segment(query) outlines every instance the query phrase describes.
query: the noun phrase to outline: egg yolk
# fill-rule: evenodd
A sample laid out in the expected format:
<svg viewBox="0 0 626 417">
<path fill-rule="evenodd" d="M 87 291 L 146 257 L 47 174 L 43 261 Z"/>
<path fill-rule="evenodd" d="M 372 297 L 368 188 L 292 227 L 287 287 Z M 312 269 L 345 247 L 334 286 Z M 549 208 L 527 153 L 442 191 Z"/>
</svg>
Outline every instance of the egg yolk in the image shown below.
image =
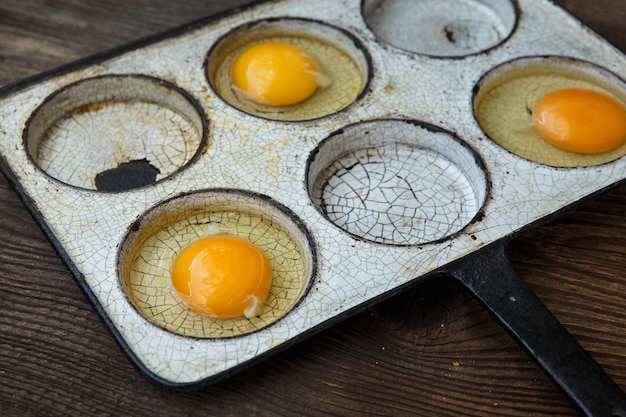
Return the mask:
<svg viewBox="0 0 626 417">
<path fill-rule="evenodd" d="M 586 154 L 601 153 L 614 149 L 626 141 L 626 109 L 614 99 L 602 93 L 590 90 L 578 89 L 565 89 L 555 91 L 544 96 L 535 104 L 533 111 L 533 124 L 540 135 L 550 143 L 562 149 L 573 152 Z"/>
<path fill-rule="evenodd" d="M 242 316 L 250 318 L 259 314 L 260 310 L 268 295 L 271 285 L 272 273 L 268 258 L 257 246 L 246 240 L 233 236 L 219 235 L 204 238 L 194 242 L 183 249 L 174 261 L 171 277 L 174 288 L 184 302 L 194 311 L 214 318 L 232 318 Z"/>
<path fill-rule="evenodd" d="M 299 103 L 310 97 L 316 90 L 320 83 L 321 72 L 315 60 L 300 48 L 288 44 L 276 42 L 265 42 L 251 47 L 243 52 L 236 60 L 232 69 L 232 80 L 237 89 L 243 93 L 247 98 L 257 103 L 272 106 L 285 106 Z"/>
</svg>

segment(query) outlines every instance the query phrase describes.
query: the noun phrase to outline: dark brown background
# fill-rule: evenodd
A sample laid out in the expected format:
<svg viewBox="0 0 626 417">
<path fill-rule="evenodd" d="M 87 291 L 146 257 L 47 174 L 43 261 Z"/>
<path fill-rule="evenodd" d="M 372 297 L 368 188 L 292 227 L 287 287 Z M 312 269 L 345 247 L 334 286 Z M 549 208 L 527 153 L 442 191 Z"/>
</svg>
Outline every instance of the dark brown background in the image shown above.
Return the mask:
<svg viewBox="0 0 626 417">
<path fill-rule="evenodd" d="M 208 415 L 411 416 L 580 416 L 579 412 L 472 297 L 454 282 L 432 282 L 423 284 L 323 332 L 222 383 L 193 392 L 169 393 L 149 383 L 123 354 L 4 177 L 0 177 L 0 415 L 20 416 L 43 415 L 157 415 L 180 416 Z M 626 237 L 626 184 L 587 202 L 575 210 L 514 240 L 510 255 L 521 276 L 621 387 L 626 387 Z M 96 0 L 1 0 L 0 5 L 0 85 L 4 85 L 72 61 L 214 13 L 247 1 Z M 626 0 L 561 0 L 556 1 L 626 52 Z"/>
</svg>

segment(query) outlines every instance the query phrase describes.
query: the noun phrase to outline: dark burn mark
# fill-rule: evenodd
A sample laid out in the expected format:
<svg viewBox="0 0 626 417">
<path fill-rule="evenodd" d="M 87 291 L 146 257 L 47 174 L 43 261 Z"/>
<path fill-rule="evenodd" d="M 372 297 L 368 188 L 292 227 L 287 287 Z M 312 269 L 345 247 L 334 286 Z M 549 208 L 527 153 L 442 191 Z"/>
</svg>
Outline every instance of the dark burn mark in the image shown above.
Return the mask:
<svg viewBox="0 0 626 417">
<path fill-rule="evenodd" d="M 119 164 L 117 168 L 104 171 L 96 175 L 95 180 L 96 188 L 100 191 L 105 191 L 116 192 L 128 190 L 152 184 L 156 181 L 156 176 L 161 172 L 158 168 L 154 166 L 145 158 L 140 160 L 135 160 Z"/>
<path fill-rule="evenodd" d="M 455 31 L 451 28 L 449 26 L 445 26 L 444 29 L 443 28 L 447 40 L 451 43 L 456 43 Z"/>
<path fill-rule="evenodd" d="M 135 232 L 139 230 L 141 225 L 141 220 L 139 219 L 132 223 L 129 229 L 130 231 Z"/>
<path fill-rule="evenodd" d="M 532 108 L 527 104 L 525 107 L 525 109 L 528 115 L 532 116 L 533 112 Z"/>
</svg>

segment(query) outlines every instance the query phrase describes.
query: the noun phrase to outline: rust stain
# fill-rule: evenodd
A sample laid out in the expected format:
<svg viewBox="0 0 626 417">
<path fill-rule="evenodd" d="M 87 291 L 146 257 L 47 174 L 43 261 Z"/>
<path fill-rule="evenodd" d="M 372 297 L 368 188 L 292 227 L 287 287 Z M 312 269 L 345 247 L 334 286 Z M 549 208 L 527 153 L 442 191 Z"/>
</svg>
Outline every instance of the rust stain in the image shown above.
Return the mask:
<svg viewBox="0 0 626 417">
<path fill-rule="evenodd" d="M 105 104 L 88 104 L 82 106 L 77 109 L 76 110 L 76 114 L 84 114 L 86 113 L 99 111 L 105 107 Z"/>
</svg>

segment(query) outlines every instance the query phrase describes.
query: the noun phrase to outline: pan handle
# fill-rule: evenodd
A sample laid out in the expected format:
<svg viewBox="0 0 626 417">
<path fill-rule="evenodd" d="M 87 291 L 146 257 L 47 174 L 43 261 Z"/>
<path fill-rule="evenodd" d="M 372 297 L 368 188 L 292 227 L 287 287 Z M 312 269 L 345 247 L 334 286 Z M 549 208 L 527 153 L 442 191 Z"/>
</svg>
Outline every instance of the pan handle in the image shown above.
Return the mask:
<svg viewBox="0 0 626 417">
<path fill-rule="evenodd" d="M 536 296 L 514 270 L 506 255 L 507 240 L 499 240 L 466 257 L 460 262 L 453 263 L 443 268 L 443 272 L 450 275 L 463 283 L 473 294 L 501 323 L 527 351 L 530 355 L 573 400 L 588 417 L 626 417 L 626 396 L 623 392 Z"/>
</svg>

